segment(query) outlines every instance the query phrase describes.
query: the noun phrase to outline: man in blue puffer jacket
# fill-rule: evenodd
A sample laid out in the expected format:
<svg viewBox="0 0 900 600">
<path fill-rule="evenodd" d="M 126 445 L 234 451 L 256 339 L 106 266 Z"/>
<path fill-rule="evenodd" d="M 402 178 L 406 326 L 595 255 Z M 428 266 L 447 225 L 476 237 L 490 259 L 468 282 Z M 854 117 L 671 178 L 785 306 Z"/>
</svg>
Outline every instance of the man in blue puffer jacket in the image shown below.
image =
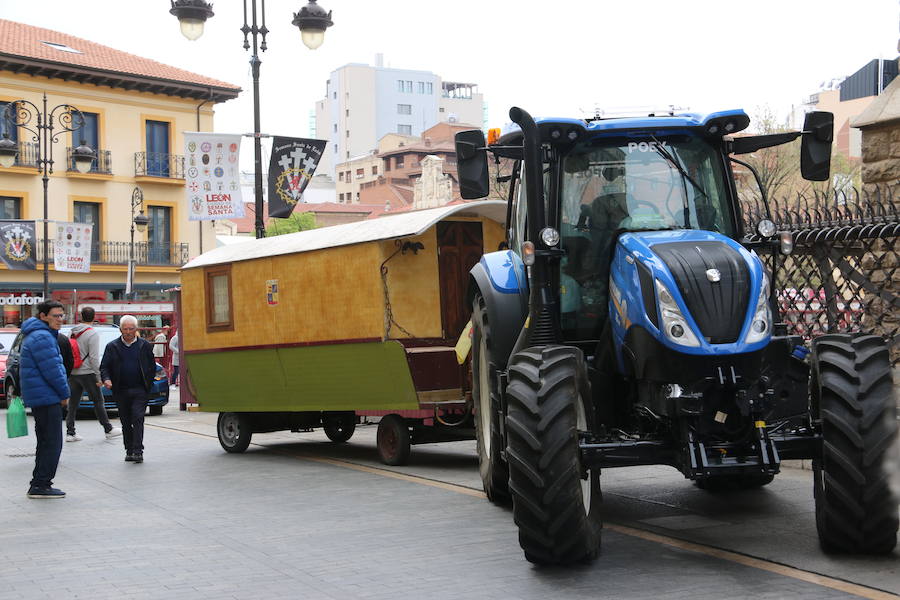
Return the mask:
<svg viewBox="0 0 900 600">
<path fill-rule="evenodd" d="M 62 447 L 62 408 L 67 405 L 70 393 L 57 339 L 58 332 L 65 316 L 63 306 L 57 301 L 45 301 L 37 305 L 37 317 L 28 318 L 22 325 L 24 339 L 21 347 L 20 368 L 20 385 L 24 404 L 31 408 L 34 419 L 35 434 L 37 439 L 35 465 L 28 495 L 29 498 L 40 499 L 63 498 L 65 493 L 51 486 L 55 476 Z"/>
</svg>

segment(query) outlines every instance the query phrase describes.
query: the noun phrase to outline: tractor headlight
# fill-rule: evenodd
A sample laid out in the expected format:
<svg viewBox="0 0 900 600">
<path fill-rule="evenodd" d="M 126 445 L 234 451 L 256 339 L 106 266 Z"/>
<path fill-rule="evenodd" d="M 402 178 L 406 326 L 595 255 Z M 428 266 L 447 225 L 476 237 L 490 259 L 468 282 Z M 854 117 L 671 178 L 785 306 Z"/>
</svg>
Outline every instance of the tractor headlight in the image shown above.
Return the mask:
<svg viewBox="0 0 900 600">
<path fill-rule="evenodd" d="M 673 296 L 665 285 L 657 279 L 655 282 L 661 319 L 660 328 L 669 340 L 674 343 L 685 346 L 696 347 L 700 346 L 699 340 L 692 331 Z"/>
<path fill-rule="evenodd" d="M 763 279 L 755 310 L 746 339 L 746 343 L 754 343 L 764 339 L 771 334 L 772 324 L 772 315 L 771 308 L 769 304 L 769 279 L 767 274 L 763 271 Z"/>
</svg>

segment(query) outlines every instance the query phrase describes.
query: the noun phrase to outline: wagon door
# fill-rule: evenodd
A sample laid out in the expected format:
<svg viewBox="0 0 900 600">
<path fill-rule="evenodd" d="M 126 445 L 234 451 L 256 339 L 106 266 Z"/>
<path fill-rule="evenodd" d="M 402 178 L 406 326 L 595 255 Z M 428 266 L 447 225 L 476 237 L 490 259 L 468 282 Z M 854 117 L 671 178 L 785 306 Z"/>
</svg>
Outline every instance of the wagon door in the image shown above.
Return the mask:
<svg viewBox="0 0 900 600">
<path fill-rule="evenodd" d="M 477 264 L 483 253 L 483 243 L 482 224 L 478 222 L 450 222 L 437 223 L 437 232 L 441 310 L 443 339 L 456 340 L 471 315 L 471 307 L 465 304 L 465 295 L 471 268 Z"/>
</svg>

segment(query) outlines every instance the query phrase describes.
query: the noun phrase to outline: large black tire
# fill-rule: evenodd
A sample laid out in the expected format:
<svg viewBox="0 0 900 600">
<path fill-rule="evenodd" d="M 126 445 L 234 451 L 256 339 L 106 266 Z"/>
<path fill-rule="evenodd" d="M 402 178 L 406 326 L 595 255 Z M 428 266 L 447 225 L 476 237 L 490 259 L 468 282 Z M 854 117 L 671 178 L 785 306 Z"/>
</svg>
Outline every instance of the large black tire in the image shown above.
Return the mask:
<svg viewBox="0 0 900 600">
<path fill-rule="evenodd" d="M 157 416 L 162 415 L 163 411 L 163 406 L 161 405 L 152 405 L 150 406 L 149 407 L 149 414 L 152 416 Z"/>
<path fill-rule="evenodd" d="M 583 470 L 580 458 L 578 431 L 592 428 L 593 412 L 582 352 L 576 348 L 561 346 L 532 347 L 515 355 L 510 362 L 506 422 L 508 441 L 507 451 L 514 519 L 519 529 L 519 541 L 528 561 L 540 564 L 565 564 L 593 560 L 599 553 L 601 525 L 599 516 L 601 499 L 598 470 Z"/>
<path fill-rule="evenodd" d="M 827 552 L 887 554 L 896 546 L 898 526 L 898 498 L 891 491 L 889 466 L 895 447 L 898 429 L 896 406 L 892 393 L 891 370 L 888 348 L 880 337 L 871 335 L 834 334 L 820 337 L 814 343 L 812 361 L 811 413 L 820 420 L 823 439 L 823 455 L 813 461 L 816 522 L 821 547 Z"/>
<path fill-rule="evenodd" d="M 500 428 L 502 418 L 498 386 L 497 367 L 492 354 L 491 333 L 485 302 L 481 294 L 476 294 L 473 304 L 472 373 L 473 398 L 475 406 L 475 418 L 476 440 L 480 474 L 484 490 L 489 500 L 496 504 L 508 504 L 510 500 L 508 467 L 502 455 L 502 447 L 503 441 Z"/>
<path fill-rule="evenodd" d="M 411 438 L 408 426 L 404 418 L 396 414 L 391 414 L 383 417 L 379 423 L 376 434 L 378 451 L 381 460 L 384 464 L 393 466 L 404 465 L 408 462 L 411 449 Z"/>
<path fill-rule="evenodd" d="M 356 416 L 354 412 L 348 413 L 337 413 L 325 414 L 323 417 L 323 430 L 327 437 L 334 443 L 343 443 L 349 440 L 354 434 L 356 425 Z"/>
<path fill-rule="evenodd" d="M 711 492 L 737 491 L 758 488 L 770 484 L 774 479 L 774 475 L 759 474 L 735 475 L 722 475 L 710 477 L 695 481 L 698 488 Z"/>
<path fill-rule="evenodd" d="M 218 414 L 217 425 L 217 433 L 220 444 L 225 451 L 231 453 L 242 453 L 247 449 L 251 441 L 252 435 L 252 427 L 247 416 L 241 413 L 226 413 Z"/>
</svg>

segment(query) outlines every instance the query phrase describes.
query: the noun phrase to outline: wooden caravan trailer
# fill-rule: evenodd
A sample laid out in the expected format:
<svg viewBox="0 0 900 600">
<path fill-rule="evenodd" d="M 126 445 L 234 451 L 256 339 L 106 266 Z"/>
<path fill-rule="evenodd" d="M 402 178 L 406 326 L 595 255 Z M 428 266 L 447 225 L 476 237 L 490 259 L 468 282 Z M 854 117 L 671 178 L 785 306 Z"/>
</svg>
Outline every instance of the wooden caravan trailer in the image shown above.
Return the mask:
<svg viewBox="0 0 900 600">
<path fill-rule="evenodd" d="M 254 432 L 298 431 L 321 427 L 333 442 L 347 441 L 362 416 L 380 417 L 376 440 L 380 457 L 387 464 L 403 464 L 408 458 L 411 444 L 475 438 L 471 417 L 471 396 L 465 368 L 458 365 L 454 347 L 471 314 L 465 301 L 468 273 L 485 251 L 494 251 L 504 239 L 505 202 L 483 201 L 423 210 L 219 247 L 196 258 L 183 267 L 181 296 L 184 402 L 196 403 L 201 411 L 218 412 L 218 439 L 227 452 L 244 452 Z"/>
</svg>

